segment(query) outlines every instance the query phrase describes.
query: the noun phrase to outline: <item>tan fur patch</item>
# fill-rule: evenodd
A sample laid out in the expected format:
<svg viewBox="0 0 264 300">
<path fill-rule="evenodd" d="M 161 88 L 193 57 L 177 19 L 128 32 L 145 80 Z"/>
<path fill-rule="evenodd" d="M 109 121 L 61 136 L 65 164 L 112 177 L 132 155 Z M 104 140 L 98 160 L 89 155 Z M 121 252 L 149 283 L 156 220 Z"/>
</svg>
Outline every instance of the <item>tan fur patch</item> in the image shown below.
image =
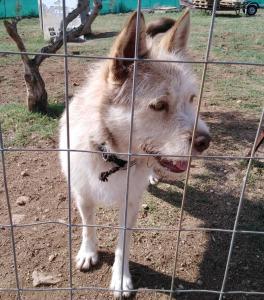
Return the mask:
<svg viewBox="0 0 264 300">
<path fill-rule="evenodd" d="M 189 10 L 186 10 L 184 14 L 178 19 L 172 28 L 165 34 L 160 43 L 160 47 L 168 51 L 169 52 L 176 52 L 185 48 L 186 48 L 187 43 L 189 34 L 190 20 L 190 15 Z"/>
<path fill-rule="evenodd" d="M 111 50 L 110 55 L 111 57 L 134 58 L 135 56 L 136 27 L 137 14 L 135 11 L 132 15 L 128 21 L 127 24 L 118 36 Z M 111 82 L 119 83 L 123 83 L 128 73 L 128 67 L 134 62 L 129 60 L 120 60 L 116 59 L 109 62 L 109 71 L 108 75 Z M 139 24 L 140 28 L 138 50 L 138 56 L 146 58 L 148 51 L 146 43 L 146 27 L 144 17 L 142 13 L 141 15 Z"/>
</svg>

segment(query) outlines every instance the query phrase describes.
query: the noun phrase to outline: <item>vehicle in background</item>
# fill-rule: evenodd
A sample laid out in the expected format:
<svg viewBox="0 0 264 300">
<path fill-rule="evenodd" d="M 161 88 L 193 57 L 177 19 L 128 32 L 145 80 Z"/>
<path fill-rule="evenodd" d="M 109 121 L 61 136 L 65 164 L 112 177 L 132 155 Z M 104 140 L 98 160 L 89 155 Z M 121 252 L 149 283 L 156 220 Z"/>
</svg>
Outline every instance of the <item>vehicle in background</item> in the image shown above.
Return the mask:
<svg viewBox="0 0 264 300">
<path fill-rule="evenodd" d="M 217 4 L 216 10 L 219 11 L 235 11 L 236 15 L 240 14 L 241 10 L 248 16 L 252 16 L 256 14 L 258 9 L 260 8 L 264 8 L 264 0 L 216 0 L 217 1 L 216 6 Z M 198 9 L 202 9 L 211 13 L 213 9 L 214 1 L 214 0 L 192 0 L 193 2 L 193 6 Z"/>
<path fill-rule="evenodd" d="M 242 2 L 242 10 L 246 15 L 251 16 L 255 15 L 256 14 L 258 9 L 260 8 L 264 8 L 264 0 L 254 0 L 252 1 L 246 0 Z"/>
</svg>

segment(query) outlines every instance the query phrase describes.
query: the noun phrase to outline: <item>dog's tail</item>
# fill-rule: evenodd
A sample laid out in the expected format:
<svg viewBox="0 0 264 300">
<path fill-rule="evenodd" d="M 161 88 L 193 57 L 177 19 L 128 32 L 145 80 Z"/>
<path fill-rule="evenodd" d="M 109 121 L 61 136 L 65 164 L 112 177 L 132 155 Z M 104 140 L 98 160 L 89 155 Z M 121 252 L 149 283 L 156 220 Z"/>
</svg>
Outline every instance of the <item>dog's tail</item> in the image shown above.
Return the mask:
<svg viewBox="0 0 264 300">
<path fill-rule="evenodd" d="M 156 35 L 160 33 L 163 33 L 167 31 L 175 24 L 176 20 L 169 18 L 167 18 L 163 17 L 165 18 L 161 18 L 158 20 L 150 22 L 147 26 L 146 32 L 150 37 L 154 37 Z"/>
</svg>

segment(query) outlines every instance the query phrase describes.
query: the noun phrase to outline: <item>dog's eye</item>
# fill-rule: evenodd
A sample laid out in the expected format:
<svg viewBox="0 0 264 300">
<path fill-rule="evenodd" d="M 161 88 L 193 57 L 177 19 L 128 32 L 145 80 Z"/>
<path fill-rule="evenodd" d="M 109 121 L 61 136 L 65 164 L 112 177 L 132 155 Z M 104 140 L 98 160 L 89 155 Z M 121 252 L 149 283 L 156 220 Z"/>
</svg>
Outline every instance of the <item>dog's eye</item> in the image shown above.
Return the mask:
<svg viewBox="0 0 264 300">
<path fill-rule="evenodd" d="M 191 96 L 189 101 L 191 102 L 189 103 L 193 103 L 196 97 L 196 95 L 193 95 Z"/>
<path fill-rule="evenodd" d="M 149 107 L 154 110 L 157 111 L 161 111 L 166 110 L 167 112 L 168 108 L 168 103 L 164 101 L 158 101 L 158 102 L 150 104 L 150 106 Z"/>
</svg>

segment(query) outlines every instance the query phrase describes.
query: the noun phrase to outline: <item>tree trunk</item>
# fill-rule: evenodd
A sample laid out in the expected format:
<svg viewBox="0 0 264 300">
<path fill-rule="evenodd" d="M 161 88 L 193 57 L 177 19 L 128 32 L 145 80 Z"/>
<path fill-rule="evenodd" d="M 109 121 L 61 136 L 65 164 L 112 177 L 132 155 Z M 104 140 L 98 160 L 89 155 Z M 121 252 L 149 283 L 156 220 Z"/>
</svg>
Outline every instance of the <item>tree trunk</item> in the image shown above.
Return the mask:
<svg viewBox="0 0 264 300">
<path fill-rule="evenodd" d="M 39 72 L 39 66 L 40 64 L 36 58 L 30 59 L 27 53 L 26 54 L 26 49 L 22 40 L 17 31 L 17 23 L 19 19 L 11 21 L 13 22 L 4 21 L 5 27 L 9 35 L 14 41 L 19 49 L 23 54 L 21 54 L 22 61 L 24 65 L 25 72 L 24 77 L 27 89 L 27 105 L 29 111 L 36 112 L 47 113 L 48 102 L 47 99 L 47 93 L 45 88 L 45 84 Z"/>
<path fill-rule="evenodd" d="M 21 52 L 21 56 L 24 66 L 25 72 L 24 77 L 27 89 L 27 105 L 29 111 L 36 112 L 47 113 L 48 107 L 48 96 L 45 87 L 44 81 L 39 71 L 39 68 L 42 62 L 52 54 L 57 52 L 63 44 L 63 25 L 67 29 L 68 24 L 83 12 L 82 21 L 86 18 L 86 22 L 83 23 L 78 27 L 66 32 L 66 37 L 67 41 L 73 40 L 86 33 L 91 33 L 91 25 L 98 14 L 99 11 L 102 7 L 102 0 L 94 0 L 94 7 L 91 13 L 89 13 L 89 0 L 78 0 L 78 7 L 72 11 L 67 15 L 65 20 L 61 22 L 61 33 L 54 43 L 52 43 L 44 47 L 39 51 L 40 53 L 35 55 L 35 56 L 32 60 L 27 53 L 26 48 L 17 30 L 17 23 L 20 19 L 13 20 L 12 22 L 4 21 L 4 25 L 9 35 L 14 41 Z"/>
<path fill-rule="evenodd" d="M 45 84 L 43 79 L 39 71 L 39 66 L 37 66 L 33 60 L 29 60 L 29 64 L 24 64 L 25 68 L 25 72 L 24 77 L 27 89 L 27 106 L 29 111 L 34 112 L 47 113 L 48 107 L 48 96 L 45 88 Z"/>
<path fill-rule="evenodd" d="M 91 26 L 93 22 L 97 16 L 100 10 L 101 8 L 102 10 L 102 1 L 100 0 L 95 0 L 93 1 L 94 5 L 92 10 L 90 10 L 90 13 L 91 14 L 87 15 L 87 19 L 84 24 L 84 28 L 83 29 L 82 34 L 86 37 L 92 34 L 92 31 Z"/>
<path fill-rule="evenodd" d="M 85 6 L 84 10 L 80 13 L 81 23 L 84 24 L 85 24 L 87 20 L 87 16 L 89 16 L 90 8 L 90 4 L 89 2 L 91 1 L 83 0 L 78 0 L 78 5 L 84 5 L 84 1 L 86 5 Z"/>
</svg>

